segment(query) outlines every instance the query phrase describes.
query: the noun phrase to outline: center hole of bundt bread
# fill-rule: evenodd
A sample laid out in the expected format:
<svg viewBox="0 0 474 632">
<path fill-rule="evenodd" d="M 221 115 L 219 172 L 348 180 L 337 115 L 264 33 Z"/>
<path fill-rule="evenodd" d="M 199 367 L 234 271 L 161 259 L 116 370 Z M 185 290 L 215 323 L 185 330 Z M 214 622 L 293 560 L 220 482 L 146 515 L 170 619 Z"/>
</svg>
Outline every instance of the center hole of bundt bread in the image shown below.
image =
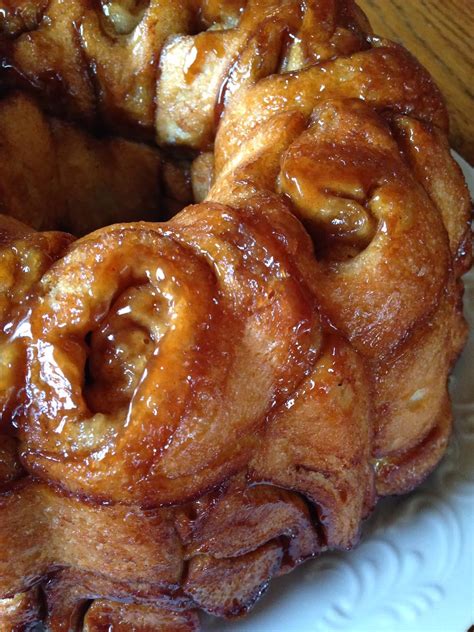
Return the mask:
<svg viewBox="0 0 474 632">
<path fill-rule="evenodd" d="M 60 168 L 68 184 L 62 199 L 52 213 L 43 213 L 38 227 L 42 230 L 62 230 L 80 237 L 100 228 L 115 224 L 143 221 L 160 222 L 168 220 L 185 207 L 195 201 L 191 181 L 191 170 L 192 162 L 190 158 L 169 156 L 159 149 L 121 139 L 99 139 L 103 146 L 99 156 L 90 156 L 86 145 L 71 143 L 68 154 L 63 146 L 63 161 Z M 22 220 L 30 224 L 29 218 Z"/>
<path fill-rule="evenodd" d="M 115 138 L 112 142 L 119 144 L 118 155 L 112 155 L 109 163 L 104 155 L 104 162 L 98 167 L 109 180 L 104 185 L 92 176 L 88 180 L 90 197 L 86 200 L 89 213 L 79 225 L 73 211 L 68 217 L 68 223 L 60 228 L 79 236 L 96 229 L 117 223 L 143 221 L 162 222 L 171 218 L 185 207 L 195 202 L 192 181 L 193 154 L 186 152 L 173 152 L 142 144 L 134 143 Z M 85 205 L 77 198 L 71 202 L 78 209 L 84 209 Z"/>
<path fill-rule="evenodd" d="M 167 149 L 119 137 L 78 123 L 49 116 L 38 100 L 27 94 L 18 92 L 5 95 L 0 101 L 0 157 L 1 189 L 0 212 L 18 219 L 37 231 L 61 230 L 79 237 L 102 227 L 117 223 L 141 221 L 163 221 L 194 201 L 191 183 L 191 166 L 196 153 L 189 150 Z"/>
</svg>

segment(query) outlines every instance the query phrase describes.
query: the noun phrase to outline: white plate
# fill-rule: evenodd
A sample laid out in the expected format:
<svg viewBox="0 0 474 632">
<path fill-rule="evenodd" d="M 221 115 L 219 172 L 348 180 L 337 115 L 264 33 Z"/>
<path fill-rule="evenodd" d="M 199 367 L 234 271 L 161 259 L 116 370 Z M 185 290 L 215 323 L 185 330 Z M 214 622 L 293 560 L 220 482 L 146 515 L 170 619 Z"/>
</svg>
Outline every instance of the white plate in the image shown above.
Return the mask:
<svg viewBox="0 0 474 632">
<path fill-rule="evenodd" d="M 207 616 L 202 627 L 207 632 L 464 632 L 474 623 L 474 329 L 471 330 L 469 342 L 455 370 L 451 385 L 456 421 L 454 434 L 443 462 L 425 484 L 408 496 L 382 501 L 364 527 L 362 542 L 357 549 L 346 553 L 329 553 L 300 567 L 287 576 L 273 581 L 268 591 L 254 610 L 244 619 L 227 623 Z M 474 328 L 474 270 L 465 278 L 466 290 L 465 298 L 467 317 Z M 474 169 L 456 155 L 465 174 L 474 198 Z"/>
</svg>

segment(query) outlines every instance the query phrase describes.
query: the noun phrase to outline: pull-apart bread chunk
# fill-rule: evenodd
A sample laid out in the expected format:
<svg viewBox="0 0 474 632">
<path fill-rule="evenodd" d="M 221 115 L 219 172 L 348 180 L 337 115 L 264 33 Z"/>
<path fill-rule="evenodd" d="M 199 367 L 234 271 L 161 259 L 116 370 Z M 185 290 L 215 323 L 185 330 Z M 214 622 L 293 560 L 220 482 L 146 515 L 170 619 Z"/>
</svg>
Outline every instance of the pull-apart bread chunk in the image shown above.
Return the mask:
<svg viewBox="0 0 474 632">
<path fill-rule="evenodd" d="M 363 13 L 349 0 L 0 0 L 0 630 L 22 632 L 42 623 L 50 631 L 198 632 L 200 610 L 223 618 L 246 614 L 274 577 L 327 550 L 355 546 L 362 521 L 383 495 L 407 493 L 423 481 L 441 459 L 450 436 L 452 416 L 446 381 L 467 336 L 462 311 L 462 276 L 471 266 L 470 200 L 463 178 L 449 151 L 447 114 L 442 97 L 427 72 L 401 47 L 373 35 Z"/>
</svg>

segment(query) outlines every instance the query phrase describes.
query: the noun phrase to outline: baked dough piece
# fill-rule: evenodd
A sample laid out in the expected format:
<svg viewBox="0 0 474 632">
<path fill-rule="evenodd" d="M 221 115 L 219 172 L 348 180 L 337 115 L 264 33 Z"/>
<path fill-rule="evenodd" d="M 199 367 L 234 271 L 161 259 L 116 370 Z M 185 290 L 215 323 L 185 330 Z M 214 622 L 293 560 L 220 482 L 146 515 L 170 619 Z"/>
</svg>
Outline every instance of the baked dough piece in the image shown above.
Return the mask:
<svg viewBox="0 0 474 632">
<path fill-rule="evenodd" d="M 312 0 L 305 2 L 298 0 L 201 0 L 59 0 L 41 1 L 23 0 L 19 2 L 0 2 L 0 48 L 4 62 L 0 75 L 0 83 L 26 87 L 41 94 L 49 108 L 93 125 L 115 130 L 141 138 L 155 138 L 158 144 L 181 145 L 201 149 L 212 144 L 217 123 L 225 107 L 239 88 L 280 70 L 290 70 L 330 57 L 349 54 L 365 46 L 363 28 L 369 25 L 352 1 Z"/>
<path fill-rule="evenodd" d="M 0 626 L 21 629 L 40 619 L 54 632 L 69 629 L 196 630 L 198 609 L 223 617 L 240 616 L 250 609 L 271 578 L 328 549 L 354 546 L 362 521 L 381 495 L 406 492 L 421 482 L 442 457 L 452 426 L 446 379 L 467 334 L 462 314 L 462 274 L 470 267 L 469 197 L 461 173 L 449 154 L 445 104 L 427 72 L 401 47 L 371 35 L 363 16 L 350 1 L 148 2 L 24 1 L 0 2 L 1 82 L 4 88 L 28 88 L 55 116 L 45 115 L 29 97 L 8 94 L 0 105 L 0 167 L 0 201 L 4 210 L 40 229 L 64 227 L 78 234 L 110 221 L 120 222 L 74 240 L 66 233 L 36 232 L 10 218 L 0 219 L 1 301 L 0 551 Z M 122 221 L 172 215 L 190 201 L 192 187 L 197 202 L 165 223 Z M 105 131 L 134 137 L 135 143 L 97 135 Z M 136 143 L 143 138 L 161 149 Z"/>
<path fill-rule="evenodd" d="M 167 224 L 143 223 L 111 226 L 70 244 L 66 254 L 43 275 L 28 311 L 17 330 L 16 339 L 24 358 L 27 383 L 14 393 L 9 419 L 18 429 L 0 503 L 0 591 L 7 598 L 29 588 L 33 578 L 54 577 L 45 584 L 50 626 L 59 630 L 65 621 L 76 621 L 88 600 L 99 597 L 112 601 L 129 600 L 175 611 L 199 607 L 222 616 L 240 615 L 252 605 L 273 575 L 281 573 L 330 546 L 347 545 L 356 540 L 359 523 L 372 501 L 368 381 L 357 353 L 335 334 L 326 334 L 309 284 L 314 264 L 310 238 L 279 198 L 262 199 L 253 208 L 238 210 L 211 203 L 190 207 Z M 251 460 L 257 453 L 276 409 L 285 404 L 307 374 L 326 391 L 335 388 L 330 416 L 340 440 L 334 458 L 356 465 L 342 480 L 337 467 L 325 467 L 319 503 L 328 520 L 323 534 L 303 496 L 270 483 L 251 485 Z M 337 512 L 334 489 L 342 486 L 352 494 L 350 511 Z M 96 614 L 83 622 L 90 626 L 102 617 L 99 603 Z M 125 617 L 125 612 L 109 607 L 107 617 Z M 343 390 L 335 386 L 343 377 L 349 381 Z M 38 483 L 30 474 L 53 484 Z"/>
</svg>

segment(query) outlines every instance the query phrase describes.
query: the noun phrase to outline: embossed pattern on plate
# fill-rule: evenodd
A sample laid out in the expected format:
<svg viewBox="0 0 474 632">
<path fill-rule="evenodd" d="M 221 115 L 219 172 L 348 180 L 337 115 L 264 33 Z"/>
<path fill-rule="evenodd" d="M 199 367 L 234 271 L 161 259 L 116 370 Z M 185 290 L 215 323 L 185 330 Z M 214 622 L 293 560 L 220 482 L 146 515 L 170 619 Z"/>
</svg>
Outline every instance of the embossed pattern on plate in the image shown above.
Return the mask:
<svg viewBox="0 0 474 632">
<path fill-rule="evenodd" d="M 240 621 L 224 622 L 209 617 L 202 623 L 205 632 L 466 632 L 474 620 L 474 270 L 465 277 L 465 310 L 472 329 L 469 341 L 451 379 L 451 389 L 455 414 L 455 430 L 445 458 L 437 469 L 421 487 L 406 497 L 384 499 L 364 526 L 361 544 L 356 550 L 342 553 L 331 553 L 307 563 L 289 575 L 274 581 L 266 595 L 252 613 Z M 465 174 L 474 198 L 474 169 L 456 155 Z"/>
</svg>

